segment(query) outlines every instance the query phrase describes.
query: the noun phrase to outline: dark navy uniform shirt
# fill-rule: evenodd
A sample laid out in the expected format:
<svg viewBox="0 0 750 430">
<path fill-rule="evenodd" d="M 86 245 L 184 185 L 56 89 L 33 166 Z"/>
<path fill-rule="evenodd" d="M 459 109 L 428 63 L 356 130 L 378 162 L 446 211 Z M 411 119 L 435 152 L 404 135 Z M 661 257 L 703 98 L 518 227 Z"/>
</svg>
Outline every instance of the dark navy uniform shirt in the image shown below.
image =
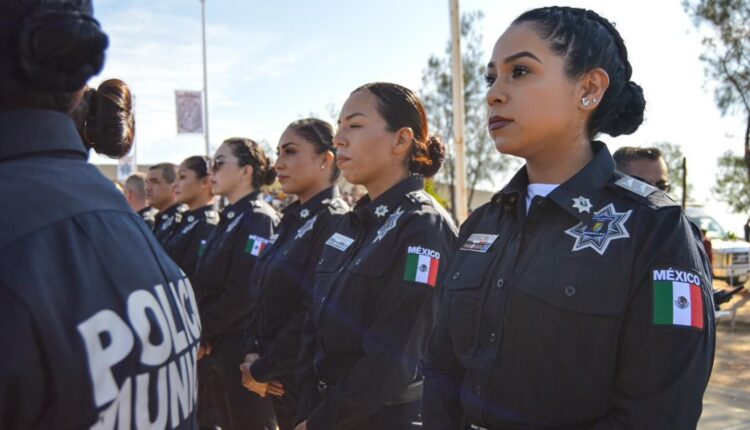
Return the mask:
<svg viewBox="0 0 750 430">
<path fill-rule="evenodd" d="M 219 213 L 213 209 L 213 205 L 207 205 L 192 211 L 182 213 L 180 221 L 176 224 L 173 232 L 164 245 L 166 252 L 178 265 L 184 271 L 195 287 L 195 271 L 199 256 L 205 251 L 209 237 L 217 227 L 219 220 Z"/>
<path fill-rule="evenodd" d="M 222 335 L 244 333 L 250 329 L 253 315 L 253 305 L 250 293 L 250 278 L 259 255 L 268 245 L 279 221 L 278 215 L 272 207 L 262 200 L 260 192 L 253 192 L 225 208 L 222 213 L 220 222 L 208 240 L 205 251 L 198 261 L 196 269 L 196 289 L 199 293 L 199 306 L 203 328 L 204 340 L 209 341 Z"/>
<path fill-rule="evenodd" d="M 528 178 L 524 167 L 491 202 L 477 210 L 464 224 L 449 269 L 441 285 L 441 299 L 437 324 L 431 339 L 427 363 L 424 408 L 425 429 L 457 429 L 463 413 L 471 424 L 486 428 L 691 429 L 696 426 L 712 364 L 715 342 L 710 269 L 697 231 L 677 204 L 653 187 L 615 171 L 612 158 L 605 145 L 594 142 L 594 160 L 544 198 L 535 197 L 527 214 L 525 200 Z"/>
<path fill-rule="evenodd" d="M 331 234 L 331 228 L 341 216 L 349 211 L 349 207 L 340 197 L 337 189 L 333 187 L 322 192 L 303 204 L 298 201 L 287 207 L 283 212 L 283 217 L 273 244 L 263 252 L 251 280 L 253 299 L 257 306 L 257 332 L 255 338 L 259 343 L 261 357 L 252 365 L 251 372 L 256 381 L 266 382 L 284 377 L 287 392 L 295 391 L 293 381 L 298 358 L 302 343 L 302 326 L 311 301 L 314 282 L 314 270 L 326 241 Z"/>
<path fill-rule="evenodd" d="M 196 386 L 195 367 L 200 325 L 192 288 L 176 266 L 166 255 L 136 213 L 127 204 L 122 194 L 85 159 L 87 155 L 70 116 L 50 111 L 18 111 L 0 113 L 0 194 L 7 203 L 0 211 L 0 340 L 0 429 L 54 428 L 59 429 L 143 427 L 197 429 L 194 414 Z"/>
<path fill-rule="evenodd" d="M 306 333 L 313 333 L 306 340 L 301 357 L 301 399 L 298 412 L 299 420 L 306 419 L 309 430 L 354 428 L 390 401 L 397 399 L 412 382 L 421 379 L 422 372 L 419 363 L 433 319 L 432 291 L 456 237 L 456 229 L 449 216 L 423 189 L 423 179 L 418 176 L 410 176 L 372 201 L 366 196 L 358 203 L 353 211 L 342 217 L 327 240 L 317 265 L 313 304 L 309 313 Z M 319 381 L 328 387 L 322 400 L 316 393 Z"/>
<path fill-rule="evenodd" d="M 163 245 L 167 243 L 167 242 L 177 229 L 179 224 L 181 223 L 182 217 L 186 209 L 185 205 L 179 204 L 175 204 L 164 210 L 154 215 L 155 222 L 154 225 L 154 234 L 159 242 Z"/>
</svg>

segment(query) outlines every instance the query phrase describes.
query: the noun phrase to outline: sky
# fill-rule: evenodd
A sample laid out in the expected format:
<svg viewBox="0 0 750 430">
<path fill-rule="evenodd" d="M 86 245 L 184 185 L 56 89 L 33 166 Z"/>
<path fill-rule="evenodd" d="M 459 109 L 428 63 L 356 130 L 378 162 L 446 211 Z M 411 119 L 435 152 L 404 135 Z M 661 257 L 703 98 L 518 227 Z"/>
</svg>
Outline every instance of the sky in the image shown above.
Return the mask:
<svg viewBox="0 0 750 430">
<path fill-rule="evenodd" d="M 233 135 L 263 140 L 274 146 L 288 123 L 311 114 L 333 121 L 349 93 L 360 85 L 374 81 L 392 81 L 418 91 L 430 55 L 443 55 L 449 36 L 449 0 L 305 0 L 266 1 L 248 0 L 206 0 L 209 127 L 212 148 Z M 722 116 L 714 102 L 712 85 L 705 78 L 700 34 L 678 0 L 580 1 L 555 3 L 592 9 L 614 22 L 626 43 L 633 69 L 633 80 L 643 87 L 647 102 L 646 121 L 634 135 L 613 138 L 602 136 L 612 152 L 624 145 L 645 146 L 666 140 L 680 146 L 688 160 L 689 180 L 695 189 L 691 199 L 711 209 L 732 230 L 740 232 L 745 216 L 730 216 L 724 206 L 716 202 L 710 189 L 715 182 L 717 158 L 727 150 L 742 151 L 744 126 L 741 115 Z M 117 77 L 128 83 L 135 95 L 137 159 L 139 163 L 176 162 L 206 150 L 203 135 L 176 135 L 174 90 L 202 90 L 201 11 L 200 0 L 95 0 L 95 14 L 110 37 L 106 67 L 91 83 Z M 484 14 L 481 31 L 488 61 L 493 45 L 512 20 L 527 9 L 554 4 L 535 0 L 464 0 L 459 3 L 462 12 L 481 10 Z M 112 162 L 95 156 L 93 162 Z"/>
</svg>

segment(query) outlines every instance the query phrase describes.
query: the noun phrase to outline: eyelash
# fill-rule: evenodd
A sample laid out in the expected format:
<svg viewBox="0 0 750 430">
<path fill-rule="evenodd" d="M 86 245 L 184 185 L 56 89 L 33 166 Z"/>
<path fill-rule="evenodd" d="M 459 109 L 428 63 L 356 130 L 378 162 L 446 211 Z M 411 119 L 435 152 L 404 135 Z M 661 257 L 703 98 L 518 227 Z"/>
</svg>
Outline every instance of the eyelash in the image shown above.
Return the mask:
<svg viewBox="0 0 750 430">
<path fill-rule="evenodd" d="M 496 79 L 496 76 L 488 75 L 490 74 L 485 74 L 484 77 L 485 83 L 487 87 L 491 87 L 494 83 Z"/>
<path fill-rule="evenodd" d="M 531 71 L 527 67 L 519 65 L 512 66 L 511 77 L 517 79 L 521 78 L 529 73 Z M 496 81 L 497 77 L 489 74 L 485 74 L 484 77 L 485 83 L 487 87 L 491 87 Z"/>
</svg>

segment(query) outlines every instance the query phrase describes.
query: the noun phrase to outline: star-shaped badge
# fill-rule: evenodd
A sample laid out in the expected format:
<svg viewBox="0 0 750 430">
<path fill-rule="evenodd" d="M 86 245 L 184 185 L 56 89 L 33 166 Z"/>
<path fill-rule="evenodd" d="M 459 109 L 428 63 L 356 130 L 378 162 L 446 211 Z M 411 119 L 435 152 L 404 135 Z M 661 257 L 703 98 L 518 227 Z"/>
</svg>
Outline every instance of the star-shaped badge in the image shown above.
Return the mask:
<svg viewBox="0 0 750 430">
<path fill-rule="evenodd" d="M 227 213 L 227 218 L 229 219 L 233 219 L 235 217 L 235 213 L 232 211 L 231 211 Z"/>
<path fill-rule="evenodd" d="M 572 251 L 574 252 L 589 248 L 601 255 L 605 253 L 611 241 L 630 237 L 625 224 L 632 212 L 632 209 L 621 213 L 616 211 L 613 204 L 610 204 L 594 213 L 591 224 L 587 225 L 581 222 L 565 231 L 565 233 L 576 239 Z"/>
<path fill-rule="evenodd" d="M 302 209 L 304 210 L 300 211 L 300 217 L 304 219 L 308 218 L 310 214 L 310 211 L 307 209 Z"/>
<path fill-rule="evenodd" d="M 385 205 L 381 205 L 377 207 L 375 211 L 375 215 L 378 217 L 383 217 L 387 215 L 389 211 L 389 208 Z"/>
<path fill-rule="evenodd" d="M 572 199 L 573 203 L 572 208 L 578 209 L 579 213 L 584 213 L 582 212 L 590 213 L 592 205 L 589 199 L 582 196 Z"/>
<path fill-rule="evenodd" d="M 295 241 L 305 236 L 306 233 L 312 229 L 317 219 L 317 215 L 304 224 L 301 228 L 297 230 L 295 237 Z"/>
</svg>

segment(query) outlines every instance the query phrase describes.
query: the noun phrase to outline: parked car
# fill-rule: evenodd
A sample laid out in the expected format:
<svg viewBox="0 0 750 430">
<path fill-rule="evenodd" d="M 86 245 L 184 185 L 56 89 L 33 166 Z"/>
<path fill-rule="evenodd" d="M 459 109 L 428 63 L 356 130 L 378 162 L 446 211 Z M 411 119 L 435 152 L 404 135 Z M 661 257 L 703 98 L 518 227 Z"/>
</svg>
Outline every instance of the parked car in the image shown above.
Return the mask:
<svg viewBox="0 0 750 430">
<path fill-rule="evenodd" d="M 685 212 L 689 219 L 701 229 L 706 231 L 706 235 L 710 240 L 713 252 L 712 267 L 714 278 L 725 281 L 731 286 L 743 285 L 750 276 L 750 243 L 736 238 L 726 232 L 717 221 L 702 208 L 688 207 Z"/>
</svg>

